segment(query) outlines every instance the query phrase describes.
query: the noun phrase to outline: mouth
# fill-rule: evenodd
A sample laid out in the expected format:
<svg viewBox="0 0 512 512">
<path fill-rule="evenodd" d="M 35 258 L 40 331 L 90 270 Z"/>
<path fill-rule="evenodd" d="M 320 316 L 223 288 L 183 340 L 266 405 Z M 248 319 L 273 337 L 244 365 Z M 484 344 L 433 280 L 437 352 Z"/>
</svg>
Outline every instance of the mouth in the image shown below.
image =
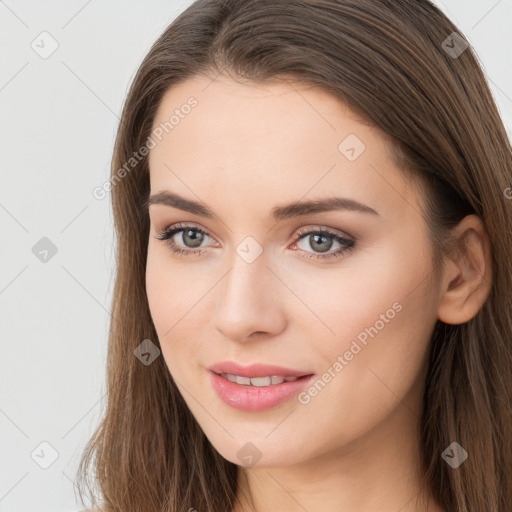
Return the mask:
<svg viewBox="0 0 512 512">
<path fill-rule="evenodd" d="M 300 378 L 315 373 L 311 371 L 302 371 L 271 364 L 257 363 L 246 366 L 241 365 L 232 361 L 225 361 L 216 363 L 207 368 L 214 373 L 225 376 L 234 383 L 236 381 L 231 379 L 240 379 L 239 384 L 246 385 L 250 385 L 249 381 L 242 379 L 249 379 L 254 380 L 253 385 L 272 385 L 272 377 L 278 383 L 276 379 L 293 380 L 292 377 Z M 266 380 L 262 381 L 258 381 L 258 379 L 271 379 L 270 383 Z"/>
<path fill-rule="evenodd" d="M 233 383 L 245 386 L 264 387 L 279 385 L 285 382 L 292 382 L 309 377 L 313 374 L 309 374 L 300 376 L 288 376 L 272 375 L 260 377 L 250 377 L 227 373 L 222 373 L 212 372 Z"/>
<path fill-rule="evenodd" d="M 247 412 L 261 412 L 275 407 L 288 401 L 302 391 L 311 383 L 315 376 L 314 372 L 302 371 L 271 365 L 257 364 L 245 367 L 232 362 L 224 362 L 212 366 L 208 369 L 211 377 L 210 381 L 213 389 L 224 403 L 235 409 Z"/>
</svg>

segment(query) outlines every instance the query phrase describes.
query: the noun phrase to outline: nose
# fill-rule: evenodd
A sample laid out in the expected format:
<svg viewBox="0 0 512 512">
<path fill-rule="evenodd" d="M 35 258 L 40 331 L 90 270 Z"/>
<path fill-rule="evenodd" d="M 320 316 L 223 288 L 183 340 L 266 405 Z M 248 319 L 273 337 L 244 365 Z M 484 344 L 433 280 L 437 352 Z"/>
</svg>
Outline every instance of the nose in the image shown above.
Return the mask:
<svg viewBox="0 0 512 512">
<path fill-rule="evenodd" d="M 266 260 L 261 256 L 251 263 L 248 263 L 241 258 L 235 258 L 233 266 L 218 287 L 219 297 L 214 315 L 214 324 L 217 330 L 221 332 L 224 337 L 241 342 L 272 337 L 277 335 L 286 328 L 286 319 L 283 304 L 283 285 L 267 266 Z"/>
</svg>

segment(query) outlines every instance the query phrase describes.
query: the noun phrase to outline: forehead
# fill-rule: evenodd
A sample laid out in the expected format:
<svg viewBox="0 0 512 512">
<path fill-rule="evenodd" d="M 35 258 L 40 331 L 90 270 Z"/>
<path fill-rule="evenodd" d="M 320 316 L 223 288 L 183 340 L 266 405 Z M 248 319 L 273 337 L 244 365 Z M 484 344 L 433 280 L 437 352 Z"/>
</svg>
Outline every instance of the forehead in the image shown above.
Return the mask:
<svg viewBox="0 0 512 512">
<path fill-rule="evenodd" d="M 206 196 L 227 197 L 236 202 L 236 197 L 246 204 L 248 199 L 262 201 L 274 197 L 276 203 L 303 197 L 325 197 L 336 193 L 371 202 L 385 209 L 390 196 L 396 202 L 408 186 L 401 172 L 395 169 L 388 140 L 380 130 L 365 123 L 343 103 L 327 92 L 307 85 L 290 82 L 240 83 L 224 76 L 214 80 L 203 77 L 195 77 L 167 91 L 160 104 L 153 123 L 153 134 L 159 131 L 149 157 L 152 194 L 161 190 L 179 190 L 190 197 L 191 190 L 206 200 Z"/>
<path fill-rule="evenodd" d="M 217 77 L 213 79 L 202 77 L 195 77 L 168 90 L 160 103 L 153 125 L 153 129 L 167 125 L 166 135 L 177 135 L 193 125 L 193 131 L 198 137 L 208 134 L 208 138 L 217 141 L 223 134 L 249 143 L 242 148 L 245 152 L 249 147 L 254 147 L 259 139 L 265 140 L 266 144 L 286 148 L 287 143 L 298 141 L 303 137 L 313 138 L 317 143 L 329 135 L 325 147 L 344 132 L 358 131 L 362 137 L 364 132 L 375 131 L 375 128 L 369 127 L 338 99 L 320 88 L 289 81 L 253 82 L 249 81 L 239 82 L 226 77 Z M 196 104 L 192 109 L 186 105 L 192 101 Z M 232 147 L 231 153 L 238 148 Z M 187 136 L 192 135 L 188 130 Z"/>
</svg>

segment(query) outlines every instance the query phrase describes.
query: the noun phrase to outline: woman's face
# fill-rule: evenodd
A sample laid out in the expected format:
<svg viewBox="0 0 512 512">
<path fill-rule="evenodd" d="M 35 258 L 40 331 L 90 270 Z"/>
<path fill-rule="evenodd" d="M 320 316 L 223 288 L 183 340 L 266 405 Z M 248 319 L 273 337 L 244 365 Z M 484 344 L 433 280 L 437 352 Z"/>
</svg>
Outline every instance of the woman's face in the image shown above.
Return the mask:
<svg viewBox="0 0 512 512">
<path fill-rule="evenodd" d="M 150 222 L 146 283 L 150 309 L 166 363 L 187 404 L 210 442 L 226 459 L 243 466 L 288 466 L 334 452 L 347 453 L 358 443 L 370 449 L 378 435 L 411 437 L 420 409 L 428 343 L 437 318 L 439 291 L 432 283 L 431 257 L 420 195 L 391 161 L 390 150 L 382 133 L 362 123 L 337 99 L 318 89 L 286 83 L 262 84 L 194 78 L 168 91 L 156 115 L 150 161 L 151 195 L 161 194 L 149 206 Z M 180 228 L 163 241 L 156 238 L 171 228 Z M 250 365 L 272 365 L 284 368 L 246 368 Z M 181 197 L 173 203 L 165 193 Z M 300 379 L 282 381 L 293 374 Z M 195 211 L 187 207 L 199 203 Z M 289 207 L 292 202 L 306 205 Z"/>
</svg>

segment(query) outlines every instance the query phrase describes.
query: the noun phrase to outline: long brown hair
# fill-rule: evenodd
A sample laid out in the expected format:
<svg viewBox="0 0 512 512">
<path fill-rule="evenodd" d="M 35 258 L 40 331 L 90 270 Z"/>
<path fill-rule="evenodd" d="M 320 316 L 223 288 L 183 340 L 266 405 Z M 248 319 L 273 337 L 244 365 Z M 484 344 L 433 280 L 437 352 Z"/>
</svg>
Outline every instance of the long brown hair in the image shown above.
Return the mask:
<svg viewBox="0 0 512 512">
<path fill-rule="evenodd" d="M 198 0 L 185 10 L 156 41 L 137 72 L 125 103 L 114 150 L 110 185 L 117 243 L 117 266 L 109 337 L 107 379 L 108 397 L 104 416 L 83 454 L 78 473 L 80 496 L 86 493 L 107 512 L 188 512 L 191 508 L 206 512 L 230 512 L 235 502 L 238 466 L 225 460 L 211 445 L 182 399 L 162 356 L 146 367 L 134 355 L 134 350 L 145 338 L 160 346 L 148 306 L 144 281 L 150 221 L 143 207 L 149 193 L 148 158 L 142 157 L 127 170 L 126 164 L 147 141 L 160 100 L 169 88 L 195 76 L 224 73 L 253 82 L 293 76 L 295 81 L 319 87 L 333 94 L 390 137 L 396 161 L 406 176 L 414 176 L 422 185 L 428 205 L 425 215 L 430 231 L 436 270 L 440 270 L 451 228 L 470 212 L 479 216 L 485 224 L 492 250 L 492 286 L 488 299 L 475 317 L 462 325 L 437 324 L 432 335 L 420 435 L 425 482 L 435 499 L 448 512 L 503 512 L 512 506 L 512 203 L 511 199 L 512 148 L 475 53 L 454 24 L 428 0 Z M 455 440 L 469 453 L 469 458 L 455 470 L 441 458 L 442 452 Z"/>
</svg>

